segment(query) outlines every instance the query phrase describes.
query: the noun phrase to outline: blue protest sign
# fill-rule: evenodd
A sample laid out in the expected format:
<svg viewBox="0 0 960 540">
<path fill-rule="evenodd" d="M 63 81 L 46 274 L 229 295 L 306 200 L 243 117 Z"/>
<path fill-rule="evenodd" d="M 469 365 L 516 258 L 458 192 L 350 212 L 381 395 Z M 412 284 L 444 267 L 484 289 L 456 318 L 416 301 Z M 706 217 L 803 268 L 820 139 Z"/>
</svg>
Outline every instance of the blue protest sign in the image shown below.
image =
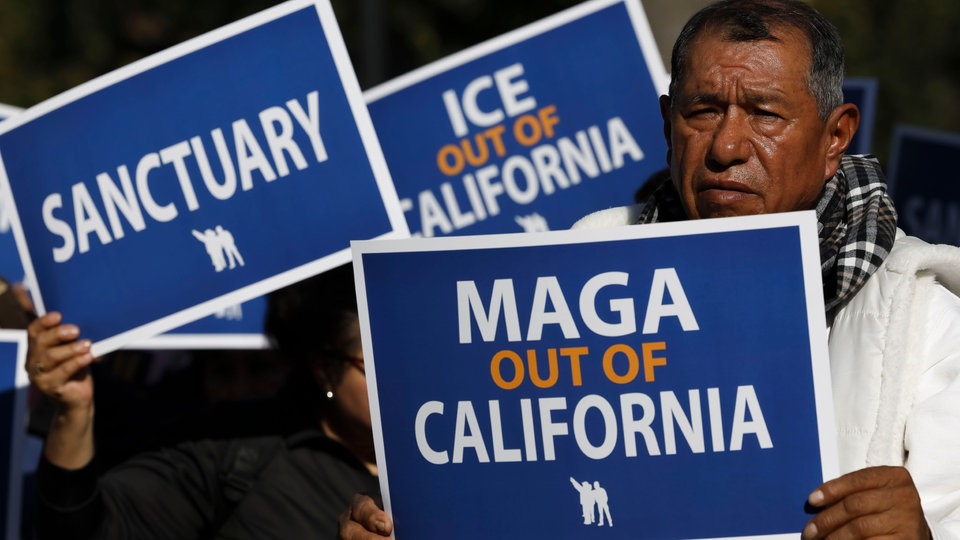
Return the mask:
<svg viewBox="0 0 960 540">
<path fill-rule="evenodd" d="M 632 203 L 635 192 L 651 174 L 667 165 L 657 96 L 665 92 L 669 80 L 642 8 L 636 0 L 599 0 L 588 2 L 454 55 L 364 92 L 411 231 L 416 235 L 436 236 L 564 229 L 591 210 Z"/>
<path fill-rule="evenodd" d="M 147 338 L 348 261 L 350 240 L 406 236 L 406 224 L 328 1 L 293 0 L 189 41 L 76 88 L 28 110 L 0 126 L 0 158 L 15 207 L 12 222 L 27 275 L 36 275 L 38 310 L 55 309 L 80 326 L 98 354 Z"/>
<path fill-rule="evenodd" d="M 173 331 L 133 343 L 127 348 L 144 349 L 195 349 L 202 348 L 225 349 L 256 349 L 269 347 L 268 343 L 262 332 L 262 325 L 266 307 L 266 298 L 258 297 L 249 301 L 220 309 L 212 315 L 187 324 L 178 328 Z M 0 195 L 0 276 L 11 282 L 23 281 L 24 273 L 8 218 L 9 214 L 3 207 L 4 196 Z M 0 103 L 0 121 L 19 113 L 23 110 Z"/>
<path fill-rule="evenodd" d="M 21 459 L 26 443 L 26 429 L 25 422 L 28 379 L 24 367 L 27 345 L 26 331 L 0 330 L 0 434 L 4 434 L 0 442 L 0 507 L 3 513 L 3 530 L 7 539 L 20 538 L 20 519 L 22 495 L 22 466 Z"/>
<path fill-rule="evenodd" d="M 878 79 L 865 77 L 852 77 L 844 80 L 843 87 L 844 100 L 857 105 L 860 111 L 860 123 L 848 149 L 848 153 L 855 154 L 872 154 L 872 140 L 876 114 L 878 90 Z"/>
<path fill-rule="evenodd" d="M 15 239 L 12 233 L 10 222 L 10 212 L 6 207 L 6 197 L 0 185 L 0 276 L 11 282 L 21 282 L 25 276 L 16 247 Z M 22 111 L 8 105 L 0 104 L 0 122 Z"/>
<path fill-rule="evenodd" d="M 10 223 L 9 212 L 6 202 L 7 198 L 1 190 L 0 193 L 0 276 L 11 282 L 23 282 L 24 274 L 19 255 Z"/>
<path fill-rule="evenodd" d="M 907 233 L 933 243 L 942 243 L 960 246 L 960 185 L 954 180 L 956 164 L 960 158 L 960 134 L 925 129 L 913 126 L 895 125 L 888 178 L 889 189 L 898 210 L 898 225 Z"/>
<path fill-rule="evenodd" d="M 263 332 L 263 327 L 267 301 L 264 295 L 242 303 L 218 309 L 214 314 L 187 324 L 165 333 L 129 344 L 124 348 L 146 350 L 172 349 L 181 350 L 212 349 L 262 349 L 269 348 L 270 344 Z"/>
<path fill-rule="evenodd" d="M 365 361 L 384 504 L 395 520 L 396 538 L 721 538 L 797 534 L 809 518 L 803 507 L 809 491 L 837 473 L 816 223 L 813 212 L 605 229 L 353 243 Z"/>
</svg>

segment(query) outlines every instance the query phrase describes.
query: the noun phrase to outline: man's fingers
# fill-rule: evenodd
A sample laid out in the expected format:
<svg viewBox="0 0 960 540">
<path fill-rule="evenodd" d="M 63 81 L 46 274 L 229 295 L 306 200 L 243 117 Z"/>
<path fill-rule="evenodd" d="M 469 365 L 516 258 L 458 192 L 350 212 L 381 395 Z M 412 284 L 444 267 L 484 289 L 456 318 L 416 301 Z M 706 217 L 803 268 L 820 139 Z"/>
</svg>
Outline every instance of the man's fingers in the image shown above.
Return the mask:
<svg viewBox="0 0 960 540">
<path fill-rule="evenodd" d="M 58 375 L 65 379 L 70 377 L 78 368 L 89 364 L 92 359 L 90 355 L 91 342 L 86 339 L 49 348 L 45 348 L 41 351 L 34 354 L 29 358 L 26 367 L 31 377 L 36 378 L 54 375 Z"/>
<path fill-rule="evenodd" d="M 848 474 L 824 484 L 812 493 L 808 500 L 813 505 L 823 509 L 805 526 L 802 536 L 805 540 L 817 538 L 845 539 L 884 536 L 928 537 L 929 533 L 920 503 L 919 495 L 908 471 L 901 467 L 871 467 Z"/>
<path fill-rule="evenodd" d="M 67 324 L 56 326 L 38 334 L 36 338 L 35 343 L 38 348 L 50 348 L 76 339 L 79 335 L 79 328 L 75 325 Z"/>
<path fill-rule="evenodd" d="M 89 353 L 92 343 L 88 340 L 78 340 L 80 341 L 71 342 L 46 349 L 44 353 L 36 358 L 36 362 L 44 362 L 45 371 L 51 371 L 65 361 L 77 356 L 83 355 Z"/>
<path fill-rule="evenodd" d="M 852 472 L 827 482 L 822 485 L 809 496 L 808 500 L 811 505 L 819 507 L 829 506 L 851 494 L 880 488 L 913 485 L 912 479 L 904 467 L 871 467 Z"/>
<path fill-rule="evenodd" d="M 339 522 L 339 538 L 342 540 L 375 540 L 380 536 L 366 530 L 361 524 L 351 519 L 351 512 L 348 508 L 340 517 Z"/>
<path fill-rule="evenodd" d="M 89 354 L 75 356 L 61 363 L 49 371 L 38 371 L 30 377 L 42 393 L 59 398 L 64 390 L 66 385 L 75 380 L 79 380 L 83 378 L 83 371 L 94 361 L 93 356 Z"/>
<path fill-rule="evenodd" d="M 876 533 L 882 528 L 882 514 L 891 508 L 890 497 L 882 490 L 871 490 L 850 495 L 839 502 L 824 509 L 817 514 L 804 531 L 803 538 L 822 538 L 828 535 L 838 535 L 843 538 L 853 533 L 866 532 L 867 528 Z"/>
<path fill-rule="evenodd" d="M 62 318 L 61 314 L 58 312 L 49 312 L 31 322 L 27 328 L 29 340 L 33 341 L 36 340 L 40 334 L 59 324 Z"/>
<path fill-rule="evenodd" d="M 79 337 L 80 331 L 76 325 L 68 324 L 60 324 L 61 318 L 59 313 L 51 312 L 32 322 L 28 327 L 28 332 L 30 339 L 26 369 L 31 376 L 40 376 L 55 370 L 64 361 L 73 356 L 89 353 L 90 344 L 89 340 L 75 341 Z"/>
<path fill-rule="evenodd" d="M 31 382 L 44 394 L 53 398 L 59 402 L 70 401 L 84 393 L 81 389 L 75 388 L 71 385 L 71 381 L 82 380 L 84 371 L 94 360 L 93 356 L 90 352 L 90 343 L 88 339 L 47 350 L 45 355 L 31 358 L 27 366 Z"/>
<path fill-rule="evenodd" d="M 87 342 L 85 352 L 76 353 L 71 355 L 56 365 L 52 370 L 52 375 L 56 375 L 64 381 L 71 379 L 81 370 L 90 365 L 94 360 L 93 355 L 89 353 L 89 342 Z M 78 343 L 78 347 L 82 344 Z"/>
<path fill-rule="evenodd" d="M 49 313 L 31 323 L 28 327 L 29 347 L 29 353 L 34 356 L 44 354 L 50 348 L 77 339 L 80 333 L 79 327 L 72 324 L 60 324 L 61 316 L 57 313 Z"/>
<path fill-rule="evenodd" d="M 368 530 L 382 534 L 390 534 L 389 530 L 390 526 L 389 520 L 386 514 L 371 497 L 364 495 L 355 495 L 351 513 L 352 519 L 364 526 Z"/>
<path fill-rule="evenodd" d="M 370 496 L 356 494 L 350 508 L 341 515 L 340 522 L 340 538 L 346 540 L 358 540 L 373 539 L 378 537 L 389 536 L 392 532 L 392 523 L 386 514 Z"/>
<path fill-rule="evenodd" d="M 865 538 L 892 537 L 897 536 L 898 529 L 894 517 L 884 514 L 870 514 L 846 521 L 833 529 L 816 531 L 809 526 L 803 531 L 802 538 L 806 539 L 815 538 L 829 538 L 833 540 L 857 540 Z"/>
</svg>

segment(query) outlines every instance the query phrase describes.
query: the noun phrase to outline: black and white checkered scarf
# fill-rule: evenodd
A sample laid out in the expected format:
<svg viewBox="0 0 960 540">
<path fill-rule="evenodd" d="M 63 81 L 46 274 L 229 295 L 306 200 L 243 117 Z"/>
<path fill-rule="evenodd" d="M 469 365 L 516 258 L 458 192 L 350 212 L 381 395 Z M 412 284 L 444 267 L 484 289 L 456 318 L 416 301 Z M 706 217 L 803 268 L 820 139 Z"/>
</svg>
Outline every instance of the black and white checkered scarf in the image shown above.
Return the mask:
<svg viewBox="0 0 960 540">
<path fill-rule="evenodd" d="M 818 223 L 822 272 L 826 314 L 831 318 L 835 311 L 855 295 L 886 258 L 894 242 L 897 218 L 893 203 L 886 191 L 885 178 L 876 159 L 871 156 L 843 156 L 836 175 L 827 180 L 816 208 Z M 647 199 L 637 222 L 642 223 L 679 221 L 686 219 L 679 196 L 671 181 L 666 181 Z"/>
</svg>

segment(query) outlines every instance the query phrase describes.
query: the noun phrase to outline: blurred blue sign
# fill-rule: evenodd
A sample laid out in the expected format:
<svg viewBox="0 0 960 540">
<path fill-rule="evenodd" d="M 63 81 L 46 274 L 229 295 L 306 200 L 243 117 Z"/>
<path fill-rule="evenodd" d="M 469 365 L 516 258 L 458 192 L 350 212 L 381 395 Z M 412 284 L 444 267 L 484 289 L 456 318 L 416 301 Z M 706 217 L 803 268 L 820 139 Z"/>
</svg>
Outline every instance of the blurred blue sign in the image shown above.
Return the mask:
<svg viewBox="0 0 960 540">
<path fill-rule="evenodd" d="M 872 154 L 872 139 L 876 116 L 878 91 L 878 78 L 845 78 L 843 85 L 844 100 L 857 105 L 860 111 L 860 125 L 846 153 L 855 154 Z"/>
<path fill-rule="evenodd" d="M 935 131 L 911 126 L 895 126 L 888 175 L 889 187 L 898 211 L 898 225 L 907 233 L 921 238 L 932 243 L 942 243 L 960 246 L 960 182 L 956 181 L 956 165 L 960 160 L 960 134 Z"/>
<path fill-rule="evenodd" d="M 601 0 L 586 3 L 431 64 L 364 93 L 411 230 L 425 237 L 452 235 L 566 229 L 584 215 L 601 208 L 632 203 L 635 190 L 655 171 L 664 167 L 666 152 L 657 97 L 666 91 L 668 78 L 640 2 Z"/>
<path fill-rule="evenodd" d="M 361 329 L 384 504 L 395 520 L 397 538 L 719 538 L 797 535 L 810 517 L 803 511 L 807 493 L 837 472 L 816 221 L 813 212 L 589 230 L 354 243 L 354 262 L 360 293 Z"/>
<path fill-rule="evenodd" d="M 0 276 L 11 282 L 23 282 L 24 274 L 17 249 L 10 222 L 10 211 L 6 208 L 8 196 L 0 188 Z M 0 122 L 20 112 L 22 110 L 0 103 Z"/>
<path fill-rule="evenodd" d="M 213 314 L 182 326 L 165 333 L 129 344 L 124 348 L 146 350 L 170 349 L 181 350 L 212 349 L 265 349 L 271 346 L 263 331 L 264 319 L 266 314 L 267 300 L 266 296 L 261 296 L 239 304 L 223 307 Z"/>
<path fill-rule="evenodd" d="M 28 110 L 0 126 L 0 158 L 15 207 L 11 220 L 27 274 L 36 276 L 38 310 L 55 309 L 80 326 L 98 354 L 150 337 L 349 261 L 350 240 L 407 236 L 406 224 L 328 1 L 292 0 L 113 72 Z"/>
<path fill-rule="evenodd" d="M 0 276 L 12 283 L 17 282 L 22 282 L 24 278 L 24 272 L 21 263 L 10 221 L 10 212 L 7 205 L 7 198 L 4 193 L 0 190 Z"/>
<path fill-rule="evenodd" d="M 28 380 L 24 366 L 27 346 L 27 336 L 25 331 L 0 330 L 0 512 L 2 512 L 4 537 L 9 539 L 20 538 L 20 524 L 22 493 L 22 456 L 26 443 L 26 427 L 25 423 Z"/>
</svg>

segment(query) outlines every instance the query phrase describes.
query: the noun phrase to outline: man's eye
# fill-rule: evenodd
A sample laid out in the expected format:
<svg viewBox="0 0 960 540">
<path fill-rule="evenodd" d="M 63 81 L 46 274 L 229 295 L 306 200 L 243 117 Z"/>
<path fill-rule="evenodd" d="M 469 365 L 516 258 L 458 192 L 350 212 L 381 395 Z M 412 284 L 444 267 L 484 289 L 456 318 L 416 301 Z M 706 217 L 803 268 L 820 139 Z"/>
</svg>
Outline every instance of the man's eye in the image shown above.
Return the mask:
<svg viewBox="0 0 960 540">
<path fill-rule="evenodd" d="M 714 113 L 713 109 L 707 108 L 699 108 L 690 110 L 687 114 L 688 117 L 701 117 L 713 114 Z"/>
<path fill-rule="evenodd" d="M 772 111 L 762 109 L 758 109 L 754 112 L 759 116 L 773 118 L 780 118 L 780 115 Z"/>
</svg>

